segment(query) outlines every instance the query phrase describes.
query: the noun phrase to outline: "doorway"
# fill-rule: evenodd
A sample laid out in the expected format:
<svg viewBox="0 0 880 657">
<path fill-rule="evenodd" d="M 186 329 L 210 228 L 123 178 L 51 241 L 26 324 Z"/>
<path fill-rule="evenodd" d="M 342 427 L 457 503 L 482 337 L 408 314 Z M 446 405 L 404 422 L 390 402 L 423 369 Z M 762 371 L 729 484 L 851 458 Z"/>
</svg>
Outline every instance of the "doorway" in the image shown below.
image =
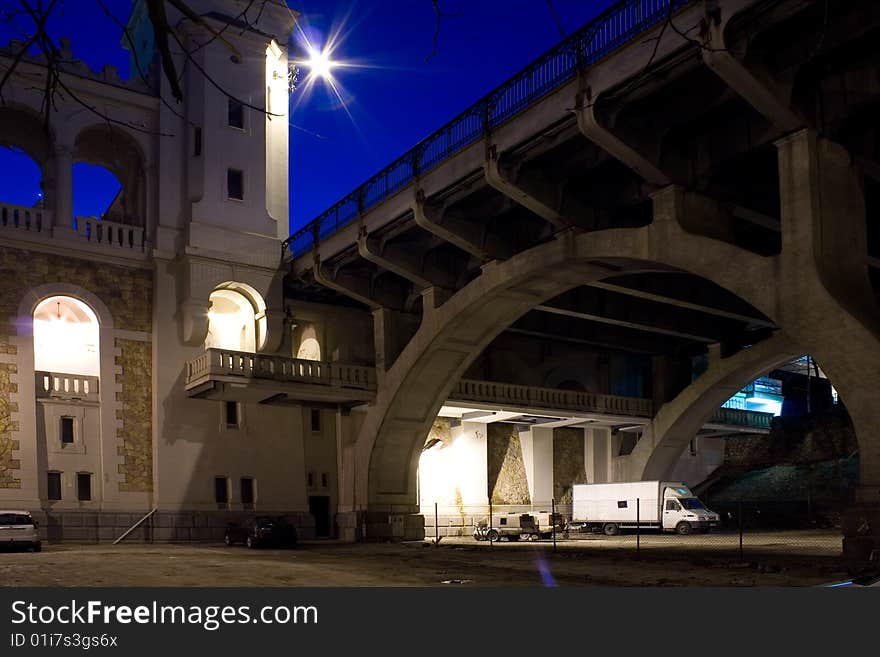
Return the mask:
<svg viewBox="0 0 880 657">
<path fill-rule="evenodd" d="M 331 536 L 330 507 L 330 496 L 309 496 L 309 511 L 315 520 L 315 538 L 327 538 Z"/>
</svg>

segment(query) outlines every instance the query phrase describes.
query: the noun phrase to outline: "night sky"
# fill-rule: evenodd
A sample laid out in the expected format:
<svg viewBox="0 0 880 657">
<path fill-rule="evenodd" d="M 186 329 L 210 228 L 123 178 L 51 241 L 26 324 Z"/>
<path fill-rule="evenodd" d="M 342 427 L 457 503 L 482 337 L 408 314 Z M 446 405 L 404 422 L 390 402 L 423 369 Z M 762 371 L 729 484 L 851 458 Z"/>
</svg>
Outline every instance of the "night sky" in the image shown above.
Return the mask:
<svg viewBox="0 0 880 657">
<path fill-rule="evenodd" d="M 605 0 L 438 0 L 443 13 L 435 54 L 431 55 L 437 17 L 429 0 L 290 0 L 289 5 L 303 14 L 300 23 L 312 43 L 319 47 L 333 31 L 342 34 L 332 58 L 359 64 L 334 70 L 347 107 L 347 113 L 323 82 L 316 85 L 310 95 L 292 99 L 290 156 L 291 229 L 301 226 L 548 49 L 561 40 L 560 27 L 569 34 L 612 3 Z M 120 30 L 93 0 L 60 3 L 49 29 L 53 37 L 70 36 L 74 54 L 98 71 L 106 63 L 116 65 L 123 77 L 129 77 L 128 53 L 120 47 Z M 0 200 L 29 206 L 37 200 L 39 174 L 36 165 L 25 156 L 0 147 Z M 74 167 L 74 210 L 77 215 L 100 215 L 115 194 L 119 185 L 105 170 L 80 163 Z M 125 21 L 131 0 L 105 0 L 104 4 Z M 0 42 L 16 37 L 14 25 L 0 25 Z"/>
</svg>

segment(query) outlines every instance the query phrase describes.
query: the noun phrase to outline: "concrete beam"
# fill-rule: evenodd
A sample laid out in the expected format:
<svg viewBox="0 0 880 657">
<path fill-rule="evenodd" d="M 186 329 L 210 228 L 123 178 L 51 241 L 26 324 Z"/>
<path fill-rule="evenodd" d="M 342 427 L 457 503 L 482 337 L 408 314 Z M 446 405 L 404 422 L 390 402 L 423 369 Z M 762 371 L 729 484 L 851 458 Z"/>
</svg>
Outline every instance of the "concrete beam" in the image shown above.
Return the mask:
<svg viewBox="0 0 880 657">
<path fill-rule="evenodd" d="M 638 298 L 644 299 L 695 311 L 738 321 L 746 322 L 753 325 L 765 328 L 775 328 L 775 324 L 769 321 L 750 316 L 723 310 L 713 307 L 685 301 L 664 295 L 647 292 L 633 288 L 598 281 L 587 284 L 588 286 Z"/>
<path fill-rule="evenodd" d="M 401 304 L 393 302 L 393 300 L 375 295 L 371 288 L 370 283 L 362 278 L 346 275 L 338 270 L 333 276 L 327 272 L 316 252 L 312 272 L 317 283 L 334 290 L 367 306 L 372 310 L 376 310 L 384 308 L 400 309 Z"/>
<path fill-rule="evenodd" d="M 564 229 L 576 223 L 564 217 L 559 209 L 562 204 L 562 187 L 557 184 L 556 189 L 537 189 L 538 185 L 518 183 L 515 176 L 500 164 L 500 159 L 493 145 L 490 149 L 490 154 L 484 165 L 485 178 L 489 185 L 515 202 L 529 210 L 557 228 Z"/>
<path fill-rule="evenodd" d="M 760 80 L 733 55 L 725 38 L 724 32 L 732 14 L 710 21 L 703 34 L 702 58 L 707 67 L 717 75 L 735 92 L 776 127 L 785 132 L 792 132 L 804 127 L 805 123 L 791 108 L 789 103 L 778 89 L 771 88 L 770 84 Z"/>
<path fill-rule="evenodd" d="M 671 182 L 668 176 L 646 157 L 601 124 L 595 112 L 595 104 L 581 94 L 578 100 L 576 112 L 578 126 L 582 134 L 588 139 L 635 172 L 651 184 L 658 186 L 665 186 Z"/>
<path fill-rule="evenodd" d="M 358 237 L 358 253 L 365 259 L 411 282 L 421 289 L 437 285 L 437 281 L 431 281 L 420 273 L 421 268 L 412 255 L 401 253 L 395 253 L 393 258 L 385 255 L 388 249 L 377 244 L 375 239 L 371 238 L 364 227 Z"/>
<path fill-rule="evenodd" d="M 719 341 L 717 337 L 703 336 L 675 330 L 665 329 L 654 325 L 617 319 L 611 317 L 582 312 L 556 307 L 544 305 L 538 305 L 533 310 L 564 316 L 632 329 L 701 342 L 708 344 Z"/>
<path fill-rule="evenodd" d="M 444 209 L 437 209 L 426 203 L 420 193 L 413 202 L 412 207 L 415 223 L 424 230 L 456 246 L 466 252 L 483 261 L 495 260 L 495 256 L 482 246 L 483 240 L 477 228 L 444 216 Z"/>
</svg>

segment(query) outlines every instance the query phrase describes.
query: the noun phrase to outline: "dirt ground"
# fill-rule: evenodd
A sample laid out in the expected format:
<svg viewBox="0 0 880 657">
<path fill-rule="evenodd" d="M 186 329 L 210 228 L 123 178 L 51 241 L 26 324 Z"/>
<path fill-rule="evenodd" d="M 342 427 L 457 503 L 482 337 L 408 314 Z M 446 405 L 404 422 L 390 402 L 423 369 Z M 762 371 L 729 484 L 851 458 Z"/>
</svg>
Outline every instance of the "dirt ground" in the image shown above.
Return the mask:
<svg viewBox="0 0 880 657">
<path fill-rule="evenodd" d="M 555 552 L 551 541 L 480 544 L 470 538 L 444 538 L 438 547 L 427 542 L 355 544 L 311 542 L 292 550 L 256 550 L 218 545 L 176 544 L 86 545 L 45 545 L 42 553 L 0 552 L 0 586 L 504 586 L 812 586 L 847 578 L 839 558 L 839 537 L 812 532 L 799 535 L 795 544 L 791 533 L 750 536 L 746 542 L 743 562 L 738 559 L 738 540 L 666 536 L 642 537 L 641 552 L 636 559 L 634 537 L 584 537 L 580 540 L 559 541 Z M 793 555 L 792 544 L 799 547 Z"/>
</svg>

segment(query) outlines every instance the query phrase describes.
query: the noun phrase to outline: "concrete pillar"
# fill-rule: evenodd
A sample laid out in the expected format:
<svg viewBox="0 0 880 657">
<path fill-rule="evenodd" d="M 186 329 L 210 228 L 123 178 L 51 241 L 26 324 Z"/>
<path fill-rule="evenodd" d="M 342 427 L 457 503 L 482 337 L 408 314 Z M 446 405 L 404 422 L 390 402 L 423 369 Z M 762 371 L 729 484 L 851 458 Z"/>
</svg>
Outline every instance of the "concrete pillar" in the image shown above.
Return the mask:
<svg viewBox="0 0 880 657">
<path fill-rule="evenodd" d="M 859 173 L 844 148 L 805 129 L 778 142 L 782 243 L 779 287 L 781 300 L 778 321 L 799 343 L 804 345 L 825 371 L 839 392 L 853 422 L 859 445 L 860 476 L 857 506 L 843 519 L 844 553 L 855 558 L 867 558 L 873 551 L 880 550 L 880 406 L 875 399 L 880 386 L 880 321 L 867 277 L 864 197 Z"/>
<path fill-rule="evenodd" d="M 553 429 L 549 428 L 533 427 L 531 431 L 531 476 L 528 476 L 528 465 L 527 472 L 532 503 L 534 505 L 549 505 L 553 497 Z"/>
<path fill-rule="evenodd" d="M 584 462 L 587 479 L 589 483 L 605 483 L 610 481 L 611 467 L 611 440 L 610 429 L 602 427 L 585 429 L 584 450 Z"/>
<path fill-rule="evenodd" d="M 53 235 L 68 235 L 73 232 L 73 196 L 72 181 L 73 147 L 65 144 L 56 144 L 54 158 L 54 184 L 52 196 Z"/>
</svg>

